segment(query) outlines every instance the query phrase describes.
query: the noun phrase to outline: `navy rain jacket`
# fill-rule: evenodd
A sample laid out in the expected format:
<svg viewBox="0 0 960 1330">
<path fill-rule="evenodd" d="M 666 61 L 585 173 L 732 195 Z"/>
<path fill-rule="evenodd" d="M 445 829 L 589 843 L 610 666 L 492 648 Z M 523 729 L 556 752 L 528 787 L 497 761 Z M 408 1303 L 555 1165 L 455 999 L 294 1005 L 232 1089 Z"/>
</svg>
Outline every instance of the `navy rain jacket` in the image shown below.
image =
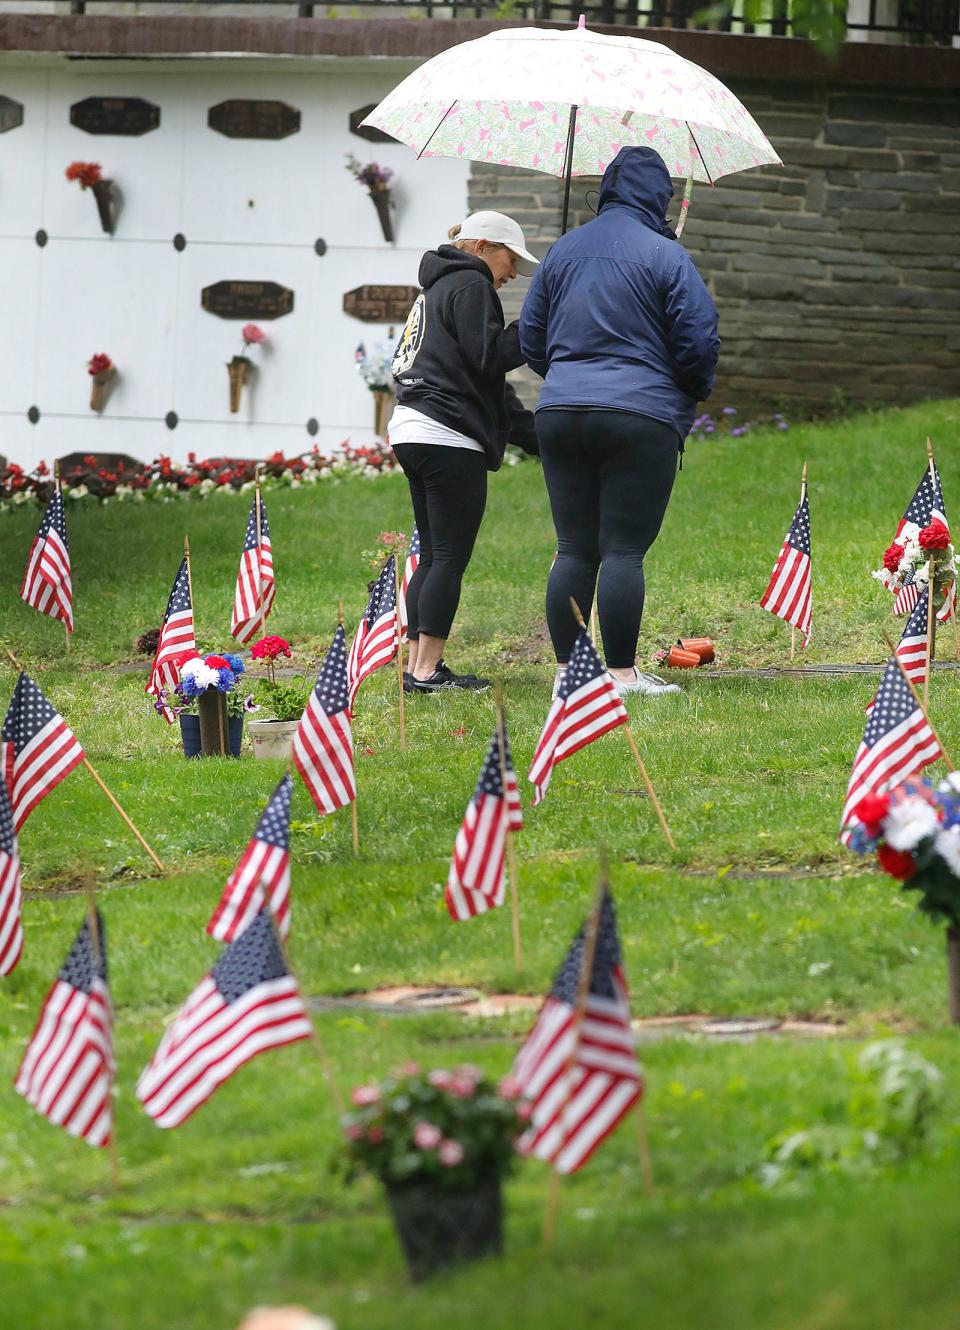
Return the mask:
<svg viewBox="0 0 960 1330">
<path fill-rule="evenodd" d="M 691 258 L 672 235 L 664 220 L 673 189 L 661 156 L 647 147 L 623 148 L 603 174 L 597 218 L 557 240 L 538 269 L 527 292 L 520 319 L 520 343 L 527 362 L 545 381 L 537 407 L 588 407 L 624 410 L 648 416 L 675 427 L 682 441 L 693 423 L 697 401 L 706 399 L 712 390 L 719 349 L 717 309 Z"/>
</svg>

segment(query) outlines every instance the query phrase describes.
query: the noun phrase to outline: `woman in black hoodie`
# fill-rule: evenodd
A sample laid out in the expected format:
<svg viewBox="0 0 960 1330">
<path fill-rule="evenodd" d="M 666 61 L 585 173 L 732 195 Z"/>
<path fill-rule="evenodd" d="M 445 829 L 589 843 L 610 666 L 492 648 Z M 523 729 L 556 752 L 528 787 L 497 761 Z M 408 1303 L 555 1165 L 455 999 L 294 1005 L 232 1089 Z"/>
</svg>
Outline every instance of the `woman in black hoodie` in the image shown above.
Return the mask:
<svg viewBox="0 0 960 1330">
<path fill-rule="evenodd" d="M 538 261 L 526 250 L 521 227 L 503 214 L 480 211 L 450 232 L 453 243 L 424 254 L 418 274 L 422 290 L 409 315 L 392 363 L 398 402 L 389 426 L 388 439 L 408 479 L 421 548 L 420 561 L 407 589 L 409 672 L 405 682 L 409 691 L 432 692 L 447 688 L 484 688 L 488 681 L 452 672 L 442 658 L 458 604 L 463 574 L 471 556 L 486 504 L 487 472 L 500 469 L 508 440 L 531 453 L 538 451 L 532 413 L 525 410 L 504 375 L 523 364 L 516 321 L 506 328 L 497 290 L 522 270 L 531 272 Z"/>
</svg>

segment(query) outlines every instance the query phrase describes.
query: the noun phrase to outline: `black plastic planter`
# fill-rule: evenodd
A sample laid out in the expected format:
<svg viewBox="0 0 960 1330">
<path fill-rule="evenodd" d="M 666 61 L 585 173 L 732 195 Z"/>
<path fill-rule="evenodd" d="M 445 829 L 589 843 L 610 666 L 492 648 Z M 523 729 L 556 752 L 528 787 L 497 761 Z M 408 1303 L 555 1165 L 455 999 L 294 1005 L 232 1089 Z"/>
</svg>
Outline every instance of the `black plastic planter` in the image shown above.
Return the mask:
<svg viewBox="0 0 960 1330">
<path fill-rule="evenodd" d="M 502 1253 L 502 1202 L 500 1177 L 496 1177 L 468 1191 L 451 1191 L 428 1185 L 417 1185 L 400 1188 L 387 1186 L 388 1198 L 411 1277 L 416 1283 L 454 1265 Z"/>
</svg>

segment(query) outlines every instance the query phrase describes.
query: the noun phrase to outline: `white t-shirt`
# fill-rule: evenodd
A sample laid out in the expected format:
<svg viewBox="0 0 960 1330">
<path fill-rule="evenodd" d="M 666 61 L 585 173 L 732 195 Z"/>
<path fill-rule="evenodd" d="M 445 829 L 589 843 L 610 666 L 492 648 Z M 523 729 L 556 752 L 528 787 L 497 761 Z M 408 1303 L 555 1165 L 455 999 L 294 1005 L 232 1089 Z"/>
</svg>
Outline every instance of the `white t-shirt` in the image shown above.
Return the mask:
<svg viewBox="0 0 960 1330">
<path fill-rule="evenodd" d="M 440 423 L 412 408 L 397 404 L 388 425 L 388 440 L 391 446 L 407 443 L 432 444 L 455 447 L 478 452 L 484 452 L 482 445 L 476 440 Z"/>
</svg>

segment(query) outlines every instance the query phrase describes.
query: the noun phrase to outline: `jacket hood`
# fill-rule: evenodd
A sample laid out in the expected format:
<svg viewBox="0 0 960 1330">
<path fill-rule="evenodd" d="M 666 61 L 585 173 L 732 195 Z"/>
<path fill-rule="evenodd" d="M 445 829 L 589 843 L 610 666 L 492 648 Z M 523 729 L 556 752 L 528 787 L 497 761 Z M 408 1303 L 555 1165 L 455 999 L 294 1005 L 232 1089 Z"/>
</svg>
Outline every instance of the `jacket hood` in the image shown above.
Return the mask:
<svg viewBox="0 0 960 1330">
<path fill-rule="evenodd" d="M 450 245 L 441 245 L 437 250 L 424 253 L 421 260 L 418 276 L 420 286 L 425 290 L 442 277 L 457 271 L 475 272 L 485 276 L 492 282 L 492 273 L 487 264 L 480 258 Z"/>
<path fill-rule="evenodd" d="M 637 214 L 643 223 L 658 233 L 672 234 L 665 226 L 667 208 L 674 192 L 665 162 L 656 151 L 646 146 L 623 147 L 604 172 L 599 193 L 599 213 L 607 206 L 624 206 Z"/>
</svg>

